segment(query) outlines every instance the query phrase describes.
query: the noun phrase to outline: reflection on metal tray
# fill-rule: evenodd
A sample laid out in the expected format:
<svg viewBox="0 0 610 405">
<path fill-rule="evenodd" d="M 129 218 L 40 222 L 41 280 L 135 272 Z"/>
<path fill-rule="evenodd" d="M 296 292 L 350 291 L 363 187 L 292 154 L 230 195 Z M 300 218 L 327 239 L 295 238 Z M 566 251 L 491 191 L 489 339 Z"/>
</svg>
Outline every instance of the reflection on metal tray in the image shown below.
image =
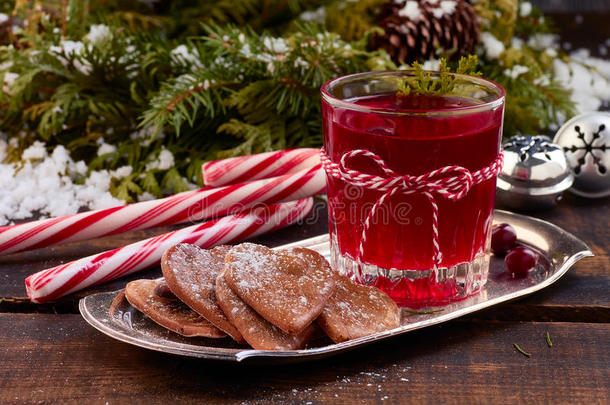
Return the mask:
<svg viewBox="0 0 610 405">
<path fill-rule="evenodd" d="M 576 261 L 593 254 L 585 243 L 553 224 L 527 216 L 496 210 L 494 216 L 494 223 L 509 222 L 516 230 L 520 241 L 536 249 L 541 254 L 538 266 L 527 278 L 513 279 L 504 269 L 503 260 L 492 257 L 488 282 L 479 294 L 462 301 L 443 307 L 442 311 L 419 315 L 403 314 L 400 327 L 338 344 L 320 343 L 316 346 L 301 350 L 287 351 L 272 351 L 254 350 L 237 344 L 230 339 L 185 338 L 164 329 L 131 307 L 120 291 L 90 295 L 80 301 L 80 312 L 87 322 L 106 335 L 127 343 L 157 351 L 200 358 L 242 362 L 240 361 L 273 363 L 305 361 L 329 356 L 421 328 L 442 323 L 540 290 L 557 281 Z M 327 234 L 282 246 L 277 248 L 301 246 L 316 250 L 328 258 L 329 252 L 329 238 Z"/>
</svg>

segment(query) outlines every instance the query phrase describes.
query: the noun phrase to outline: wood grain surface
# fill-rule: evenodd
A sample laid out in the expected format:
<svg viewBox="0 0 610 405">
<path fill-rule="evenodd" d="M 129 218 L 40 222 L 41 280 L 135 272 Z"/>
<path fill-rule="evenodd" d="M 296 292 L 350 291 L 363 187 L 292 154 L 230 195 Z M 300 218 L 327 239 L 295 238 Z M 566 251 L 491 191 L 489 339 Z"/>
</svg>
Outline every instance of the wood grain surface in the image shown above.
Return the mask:
<svg viewBox="0 0 610 405">
<path fill-rule="evenodd" d="M 0 370 L 3 388 L 0 392 L 0 404 L 49 402 L 100 403 L 214 403 L 233 402 L 250 404 L 276 402 L 335 404 L 340 403 L 574 403 L 607 404 L 610 400 L 607 384 L 610 379 L 610 325 L 585 323 L 484 322 L 460 321 L 420 331 L 337 357 L 304 364 L 271 367 L 194 360 L 149 351 L 113 340 L 92 329 L 77 315 L 23 314 L 0 314 L 1 345 L 0 350 L 4 365 Z M 529 358 L 515 351 L 513 342 L 532 354 Z M 548 348 L 545 338 L 548 330 L 554 347 Z"/>
</svg>

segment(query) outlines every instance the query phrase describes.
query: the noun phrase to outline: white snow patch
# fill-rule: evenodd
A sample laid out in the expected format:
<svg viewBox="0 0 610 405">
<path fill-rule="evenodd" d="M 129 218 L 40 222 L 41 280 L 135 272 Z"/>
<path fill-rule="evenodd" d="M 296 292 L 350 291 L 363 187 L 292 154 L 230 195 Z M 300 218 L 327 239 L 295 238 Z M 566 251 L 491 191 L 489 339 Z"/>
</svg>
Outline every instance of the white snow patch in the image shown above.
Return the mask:
<svg viewBox="0 0 610 405">
<path fill-rule="evenodd" d="M 481 41 L 485 50 L 487 56 L 493 59 L 497 59 L 500 55 L 505 49 L 504 44 L 489 32 L 483 32 L 481 35 Z"/>
<path fill-rule="evenodd" d="M 45 143 L 37 141 L 24 151 L 21 156 L 24 164 L 0 163 L 0 188 L 4 192 L 0 193 L 0 225 L 7 225 L 13 220 L 27 219 L 36 214 L 53 217 L 77 213 L 81 208 L 98 209 L 107 208 L 124 204 L 124 202 L 113 197 L 109 192 L 111 174 L 107 171 L 95 171 L 85 180 L 85 184 L 74 184 L 75 179 L 86 174 L 87 168 L 83 161 L 74 162 L 66 149 L 62 146 L 56 146 L 49 155 Z M 7 143 L 0 139 L 0 162 L 5 160 Z M 116 175 L 123 175 L 132 169 L 121 168 L 114 171 Z"/>
<path fill-rule="evenodd" d="M 72 63 L 75 68 L 83 74 L 87 75 L 92 72 L 92 67 L 89 61 L 82 59 L 80 56 L 85 45 L 79 41 L 63 40 L 59 45 L 49 46 L 49 52 L 54 54 L 64 67 L 67 67 L 70 60 L 72 59 Z"/>
<path fill-rule="evenodd" d="M 115 145 L 113 145 L 106 143 L 102 143 L 99 147 L 97 151 L 97 156 L 101 156 L 107 154 L 116 152 L 117 149 Z"/>
<path fill-rule="evenodd" d="M 131 166 L 126 165 L 126 166 L 119 167 L 119 168 L 115 170 L 111 170 L 110 173 L 111 177 L 119 179 L 132 175 L 133 169 Z"/>
<path fill-rule="evenodd" d="M 431 59 L 426 61 L 422 64 L 422 68 L 425 70 L 429 70 L 438 71 L 440 67 L 440 60 L 438 59 Z"/>
<path fill-rule="evenodd" d="M 511 69 L 505 69 L 503 73 L 508 76 L 514 79 L 515 79 L 529 71 L 529 69 L 527 66 L 515 64 Z"/>
<path fill-rule="evenodd" d="M 200 59 L 200 56 L 196 48 L 189 49 L 186 45 L 182 44 L 173 49 L 170 53 L 173 60 L 179 65 L 192 65 L 196 69 L 200 69 L 204 67 Z"/>
<path fill-rule="evenodd" d="M 559 36 L 551 34 L 535 34 L 528 39 L 528 45 L 533 48 L 537 50 L 542 50 L 550 48 L 555 49 L 559 46 L 557 42 Z"/>
<path fill-rule="evenodd" d="M 420 7 L 417 1 L 413 0 L 407 0 L 403 8 L 398 11 L 399 16 L 408 18 L 411 20 L 416 21 L 420 19 L 422 15 Z"/>
<path fill-rule="evenodd" d="M 521 17 L 526 17 L 530 15 L 532 11 L 532 7 L 533 8 L 531 3 L 526 1 L 527 2 L 522 2 L 519 7 L 519 13 Z"/>
<path fill-rule="evenodd" d="M 4 74 L 3 87 L 3 92 L 9 95 L 11 95 L 11 88 L 12 86 L 19 76 L 19 74 L 11 72 L 5 72 Z"/>
<path fill-rule="evenodd" d="M 174 157 L 172 153 L 167 149 L 163 148 L 159 154 L 158 159 L 152 162 L 149 162 L 146 166 L 145 170 L 152 170 L 154 169 L 165 170 L 169 169 L 174 166 Z"/>
<path fill-rule="evenodd" d="M 42 159 L 47 157 L 47 152 L 44 144 L 39 141 L 35 141 L 31 146 L 24 150 L 22 154 L 22 159 L 26 160 Z"/>
<path fill-rule="evenodd" d="M 263 44 L 265 48 L 275 54 L 283 54 L 289 51 L 289 48 L 285 40 L 283 38 L 263 37 Z"/>
<path fill-rule="evenodd" d="M 315 10 L 302 12 L 299 16 L 299 19 L 303 21 L 316 23 L 321 24 L 325 23 L 326 17 L 326 9 L 322 6 Z"/>
<path fill-rule="evenodd" d="M 438 3 L 436 7 L 431 9 L 432 12 L 435 18 L 439 19 L 446 15 L 450 15 L 454 13 L 457 5 L 456 1 L 452 0 L 443 0 Z"/>
<path fill-rule="evenodd" d="M 111 32 L 109 27 L 103 24 L 93 24 L 90 28 L 89 32 L 86 36 L 89 41 L 94 44 L 104 41 L 111 38 L 112 36 Z"/>
<path fill-rule="evenodd" d="M 598 110 L 604 101 L 610 100 L 610 61 L 604 60 L 597 58 L 591 57 L 588 51 L 583 49 L 578 51 L 573 52 L 570 56 L 575 61 L 567 63 L 557 58 L 554 62 L 555 79 L 562 85 L 572 91 L 572 98 L 579 113 Z M 589 70 L 584 65 L 594 67 L 596 71 Z"/>
</svg>

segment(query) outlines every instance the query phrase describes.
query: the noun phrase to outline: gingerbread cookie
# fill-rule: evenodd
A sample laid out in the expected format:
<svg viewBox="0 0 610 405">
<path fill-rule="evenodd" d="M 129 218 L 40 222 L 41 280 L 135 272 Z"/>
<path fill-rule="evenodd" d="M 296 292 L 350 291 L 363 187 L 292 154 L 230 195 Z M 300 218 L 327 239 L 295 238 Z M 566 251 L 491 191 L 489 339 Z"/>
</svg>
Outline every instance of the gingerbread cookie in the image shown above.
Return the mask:
<svg viewBox="0 0 610 405">
<path fill-rule="evenodd" d="M 335 287 L 335 275 L 325 258 L 315 251 L 303 248 L 297 248 L 275 251 L 263 246 L 250 243 L 245 243 L 233 247 L 225 258 L 226 281 L 232 290 L 247 304 L 265 319 L 288 334 L 297 334 L 306 329 L 318 316 Z"/>
<path fill-rule="evenodd" d="M 301 332 L 294 335 L 288 335 L 272 324 L 264 319 L 244 302 L 229 286 L 224 273 L 218 276 L 216 283 L 216 295 L 219 305 L 232 323 L 240 332 L 245 339 L 254 349 L 263 350 L 294 350 L 303 348 L 315 333 L 316 329 L 312 323 Z"/>
<path fill-rule="evenodd" d="M 128 283 L 125 289 L 125 296 L 131 305 L 146 315 L 151 319 L 160 325 L 172 331 L 185 336 L 200 336 L 212 338 L 218 338 L 226 336 L 223 332 L 214 326 L 175 297 L 169 290 L 163 281 L 155 280 L 136 280 Z"/>
<path fill-rule="evenodd" d="M 389 296 L 379 289 L 354 283 L 346 277 L 338 276 L 335 292 L 328 301 L 317 320 L 318 323 L 331 339 L 336 343 L 376 333 L 384 330 L 396 328 L 400 325 L 400 311 L 397 305 Z"/>
<path fill-rule="evenodd" d="M 219 273 L 224 270 L 224 259 L 231 246 L 219 246 L 207 251 L 191 244 L 181 243 L 170 248 L 165 252 L 161 260 L 161 268 L 166 281 L 171 291 L 183 302 L 218 328 L 225 332 L 239 343 L 244 343 L 244 339 L 239 332 L 229 321 L 217 303 L 215 291 L 216 279 Z"/>
</svg>

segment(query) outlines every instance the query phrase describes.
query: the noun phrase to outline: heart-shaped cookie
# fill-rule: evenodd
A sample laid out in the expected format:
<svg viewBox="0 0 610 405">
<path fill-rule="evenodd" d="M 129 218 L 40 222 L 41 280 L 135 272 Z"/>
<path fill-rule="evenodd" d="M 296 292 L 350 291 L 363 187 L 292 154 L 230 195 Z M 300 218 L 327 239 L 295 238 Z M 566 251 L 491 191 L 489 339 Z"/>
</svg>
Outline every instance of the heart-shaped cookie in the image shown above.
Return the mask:
<svg viewBox="0 0 610 405">
<path fill-rule="evenodd" d="M 374 287 L 357 284 L 343 276 L 337 276 L 337 281 L 334 293 L 329 299 L 317 320 L 317 322 L 331 339 L 336 343 L 376 333 L 384 330 L 396 328 L 400 325 L 400 310 L 394 301 L 382 291 Z"/>
<path fill-rule="evenodd" d="M 275 251 L 263 246 L 245 242 L 232 248 L 225 259 L 226 280 L 231 289 L 247 304 L 265 319 L 288 334 L 296 334 L 304 330 L 318 316 L 334 289 L 336 276 L 323 256 L 316 252 L 305 248 L 297 248 Z"/>
<path fill-rule="evenodd" d="M 316 332 L 316 327 L 315 323 L 309 325 L 300 333 L 293 335 L 288 335 L 272 324 L 264 319 L 244 302 L 240 298 L 229 286 L 223 273 L 218 276 L 216 284 L 216 294 L 219 304 L 229 319 L 237 328 L 245 339 L 254 349 L 261 350 L 294 350 L 303 348 Z"/>
<path fill-rule="evenodd" d="M 214 326 L 175 297 L 171 293 L 163 281 L 155 280 L 144 280 L 136 280 L 128 283 L 125 289 L 125 296 L 131 305 L 146 315 L 158 324 L 172 331 L 182 335 L 190 337 L 195 336 L 200 336 L 212 338 L 220 338 L 226 336 L 223 332 Z"/>
<path fill-rule="evenodd" d="M 217 303 L 215 291 L 216 279 L 219 273 L 224 272 L 224 259 L 231 246 L 219 246 L 207 251 L 191 244 L 182 243 L 169 248 L 164 254 L 161 260 L 161 268 L 166 281 L 170 289 L 176 296 L 193 310 L 204 317 L 215 326 L 225 332 L 238 342 L 243 344 L 244 340 L 239 332 L 229 321 Z"/>
</svg>

